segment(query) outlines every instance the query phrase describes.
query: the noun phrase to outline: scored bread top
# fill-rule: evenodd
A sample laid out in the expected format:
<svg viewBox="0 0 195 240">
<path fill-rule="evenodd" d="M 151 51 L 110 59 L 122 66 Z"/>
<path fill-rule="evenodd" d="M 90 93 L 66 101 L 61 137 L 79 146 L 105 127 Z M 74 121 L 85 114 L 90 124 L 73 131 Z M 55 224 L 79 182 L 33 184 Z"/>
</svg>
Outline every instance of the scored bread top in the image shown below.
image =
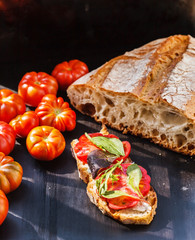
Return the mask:
<svg viewBox="0 0 195 240">
<path fill-rule="evenodd" d="M 83 85 L 85 84 L 92 88 L 97 88 L 117 94 L 130 94 L 141 100 L 141 101 L 153 104 L 157 102 L 165 103 L 178 110 L 194 123 L 195 121 L 195 51 L 195 39 L 188 35 L 176 35 L 171 37 L 156 40 L 125 54 L 111 60 L 99 68 L 89 73 L 73 83 L 70 87 L 71 88 L 77 85 Z"/>
</svg>

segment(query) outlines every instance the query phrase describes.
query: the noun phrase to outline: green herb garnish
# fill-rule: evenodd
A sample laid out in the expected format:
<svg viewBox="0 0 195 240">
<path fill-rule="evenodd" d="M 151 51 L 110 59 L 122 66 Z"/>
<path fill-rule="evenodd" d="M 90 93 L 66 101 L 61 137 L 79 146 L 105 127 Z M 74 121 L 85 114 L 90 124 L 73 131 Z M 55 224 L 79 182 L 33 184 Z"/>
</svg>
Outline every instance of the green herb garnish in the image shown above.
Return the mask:
<svg viewBox="0 0 195 240">
<path fill-rule="evenodd" d="M 102 149 L 104 151 L 106 151 L 119 157 L 120 156 L 125 156 L 124 149 L 122 142 L 119 139 L 115 138 L 110 138 L 101 136 L 93 137 L 92 138 L 86 133 L 85 132 L 85 136 L 94 144 L 98 147 Z"/>
<path fill-rule="evenodd" d="M 122 159 L 121 161 L 117 163 L 110 168 L 107 169 L 100 173 L 101 174 L 103 174 L 99 177 L 100 178 L 96 180 L 96 186 L 98 190 L 100 196 L 104 195 L 107 191 L 107 184 L 109 177 L 112 181 L 113 182 L 118 180 L 118 179 L 117 175 L 114 175 L 113 173 L 117 167 L 121 168 L 120 162 L 121 163 L 122 163 Z"/>
<path fill-rule="evenodd" d="M 137 193 L 138 196 L 142 197 L 142 195 L 140 191 L 139 186 L 142 176 L 142 173 L 138 165 L 136 164 L 131 164 L 127 169 L 128 180 L 128 184 L 131 189 L 132 190 Z"/>
<path fill-rule="evenodd" d="M 113 190 L 115 191 L 108 191 L 103 194 L 103 198 L 104 197 L 109 199 L 118 197 L 123 196 L 134 197 L 132 198 L 138 199 L 136 197 L 128 194 L 128 193 L 118 190 Z"/>
<path fill-rule="evenodd" d="M 96 181 L 96 186 L 100 197 L 103 196 L 101 197 L 109 198 L 113 198 L 123 196 L 128 196 L 136 200 L 140 200 L 139 195 L 138 196 L 138 197 L 119 190 L 110 191 L 106 190 L 108 189 L 108 180 L 111 179 L 112 181 L 112 182 L 120 180 L 118 179 L 118 175 L 112 173 L 114 172 L 116 168 L 118 168 L 122 169 L 121 163 L 124 161 L 122 159 L 121 161 L 116 163 L 116 164 L 109 168 L 103 171 L 99 174 L 100 176 Z M 135 192 L 134 190 L 133 192 Z"/>
</svg>

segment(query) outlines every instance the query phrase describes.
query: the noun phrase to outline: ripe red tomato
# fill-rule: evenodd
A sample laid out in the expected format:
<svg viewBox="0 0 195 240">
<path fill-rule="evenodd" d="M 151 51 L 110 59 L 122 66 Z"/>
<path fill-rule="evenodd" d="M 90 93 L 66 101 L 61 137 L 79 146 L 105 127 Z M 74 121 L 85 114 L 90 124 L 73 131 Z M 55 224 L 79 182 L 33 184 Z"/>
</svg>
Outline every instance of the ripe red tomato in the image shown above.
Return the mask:
<svg viewBox="0 0 195 240">
<path fill-rule="evenodd" d="M 16 118 L 12 119 L 10 123 L 8 123 L 12 126 L 16 133 L 16 136 L 19 137 L 23 138 L 27 136 L 31 129 L 33 129 L 35 127 L 39 126 L 39 117 L 37 115 L 34 111 L 27 111 L 22 115 L 18 115 Z"/>
<path fill-rule="evenodd" d="M 81 160 L 84 164 L 87 163 L 87 157 L 90 152 L 96 149 L 100 149 L 95 145 L 84 135 L 83 135 L 79 138 L 79 142 L 75 145 L 74 150 L 79 160 Z M 121 142 L 123 143 L 124 148 L 125 156 L 120 157 L 116 159 L 115 159 L 113 163 L 117 163 L 115 162 L 122 160 L 120 159 L 124 159 L 124 160 L 128 157 L 130 153 L 131 147 L 130 143 L 126 141 Z M 112 134 L 104 135 L 100 133 L 92 133 L 88 134 L 93 138 L 93 137 L 102 136 L 112 138 L 118 138 L 118 137 Z"/>
<path fill-rule="evenodd" d="M 54 128 L 55 127 L 45 126 L 40 126 L 33 128 L 28 135 L 26 141 L 26 145 L 28 150 L 32 157 L 33 157 L 39 160 L 49 161 L 54 159 L 60 155 L 61 155 L 65 148 L 66 143 L 64 138 L 60 131 Z"/>
<path fill-rule="evenodd" d="M 13 158 L 9 156 L 5 156 L 5 154 L 1 152 L 0 153 L 0 189 L 6 194 L 7 194 L 12 191 L 13 191 L 18 188 L 21 183 L 23 174 L 23 170 L 20 164 L 13 159 Z"/>
<path fill-rule="evenodd" d="M 2 152 L 6 155 L 8 155 L 13 149 L 15 145 L 16 134 L 13 128 L 8 123 L 1 121 L 0 122 L 0 152 Z"/>
<path fill-rule="evenodd" d="M 3 191 L 0 190 L 0 225 L 3 223 L 7 215 L 9 207 L 9 203 L 7 198 Z"/>
<path fill-rule="evenodd" d="M 26 108 L 23 98 L 17 94 L 8 89 L 1 89 L 0 92 L 0 121 L 4 121 L 8 123 L 15 117 L 19 114 L 23 114 L 25 112 Z"/>
<path fill-rule="evenodd" d="M 75 128 L 76 124 L 76 115 L 74 111 L 70 108 L 68 102 L 64 102 L 63 98 L 62 97 L 58 97 L 58 99 L 55 95 L 51 94 L 47 94 L 42 100 L 38 106 L 35 110 L 35 111 L 38 116 L 40 120 L 40 125 L 43 125 L 50 126 L 54 127 L 60 131 L 71 131 Z"/>
<path fill-rule="evenodd" d="M 27 105 L 35 107 L 39 104 L 44 95 L 48 94 L 52 94 L 56 95 L 57 93 L 58 88 L 58 84 L 55 78 L 48 74 L 43 72 L 35 73 L 37 72 L 29 72 L 24 75 L 20 82 L 18 86 L 18 94 L 23 97 L 24 100 Z"/>
<path fill-rule="evenodd" d="M 68 62 L 66 61 L 65 61 L 55 66 L 55 67 L 52 72 L 52 76 L 55 77 L 58 82 L 60 89 L 64 90 L 65 89 L 72 83 L 82 76 L 89 72 L 87 65 L 83 62 L 78 60 L 72 60 Z"/>
</svg>

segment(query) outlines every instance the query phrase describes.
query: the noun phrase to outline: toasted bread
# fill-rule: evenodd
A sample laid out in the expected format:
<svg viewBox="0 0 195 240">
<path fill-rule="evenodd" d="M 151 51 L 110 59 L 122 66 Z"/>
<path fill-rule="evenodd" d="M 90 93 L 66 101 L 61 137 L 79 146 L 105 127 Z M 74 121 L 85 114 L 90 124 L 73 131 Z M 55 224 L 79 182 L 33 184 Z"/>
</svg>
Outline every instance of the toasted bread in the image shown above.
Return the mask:
<svg viewBox="0 0 195 240">
<path fill-rule="evenodd" d="M 87 194 L 91 202 L 97 206 L 103 214 L 107 215 L 123 223 L 124 224 L 133 224 L 146 225 L 150 223 L 153 219 L 154 215 L 156 214 L 157 202 L 157 197 L 156 193 L 152 187 L 151 186 L 149 193 L 145 196 L 145 200 L 149 203 L 148 204 L 147 206 L 145 202 L 140 202 L 136 207 L 119 210 L 114 210 L 109 208 L 107 202 L 102 198 L 98 195 L 96 187 L 95 180 L 91 179 L 88 184 L 87 187 Z"/>
<path fill-rule="evenodd" d="M 87 194 L 91 202 L 97 206 L 103 214 L 107 215 L 123 223 L 124 224 L 133 224 L 146 225 L 150 223 L 153 219 L 154 215 L 156 214 L 157 202 L 157 197 L 156 193 L 152 187 L 150 187 L 150 191 L 149 192 L 144 198 L 145 201 L 140 201 L 135 207 L 119 210 L 114 210 L 110 208 L 109 207 L 106 201 L 98 195 L 96 187 L 96 183 L 92 176 L 88 163 L 84 163 L 78 159 L 74 150 L 75 145 L 78 143 L 78 139 L 76 139 L 71 142 L 71 148 L 74 159 L 75 158 L 77 165 L 79 177 L 87 184 Z M 102 129 L 100 132 L 105 135 L 109 134 L 106 127 L 104 125 Z M 125 162 L 132 162 L 130 158 L 126 158 Z"/>
</svg>

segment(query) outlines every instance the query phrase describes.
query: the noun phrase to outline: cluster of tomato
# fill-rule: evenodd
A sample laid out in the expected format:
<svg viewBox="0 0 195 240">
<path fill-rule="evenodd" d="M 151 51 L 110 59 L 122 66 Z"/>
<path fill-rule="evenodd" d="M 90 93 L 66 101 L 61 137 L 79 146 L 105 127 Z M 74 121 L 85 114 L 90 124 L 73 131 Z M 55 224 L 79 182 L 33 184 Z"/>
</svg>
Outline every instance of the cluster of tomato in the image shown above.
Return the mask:
<svg viewBox="0 0 195 240">
<path fill-rule="evenodd" d="M 0 226 L 7 216 L 9 205 L 6 195 L 4 195 L 14 190 L 21 184 L 23 173 L 23 167 L 13 159 L 9 154 L 14 148 L 16 138 L 26 138 L 26 147 L 31 156 L 39 160 L 49 161 L 54 159 L 60 155 L 64 150 L 66 145 L 64 137 L 61 132 L 68 131 L 72 131 L 76 125 L 76 113 L 70 108 L 68 103 L 64 101 L 62 97 L 56 97 L 58 87 L 64 90 L 74 81 L 88 72 L 88 68 L 86 64 L 78 60 L 71 60 L 71 61 L 58 64 L 53 70 L 51 75 L 43 72 L 30 72 L 25 74 L 18 85 L 18 93 L 15 93 L 8 89 L 1 89 L 0 92 Z M 26 111 L 26 105 L 36 108 L 32 111 Z"/>
</svg>

